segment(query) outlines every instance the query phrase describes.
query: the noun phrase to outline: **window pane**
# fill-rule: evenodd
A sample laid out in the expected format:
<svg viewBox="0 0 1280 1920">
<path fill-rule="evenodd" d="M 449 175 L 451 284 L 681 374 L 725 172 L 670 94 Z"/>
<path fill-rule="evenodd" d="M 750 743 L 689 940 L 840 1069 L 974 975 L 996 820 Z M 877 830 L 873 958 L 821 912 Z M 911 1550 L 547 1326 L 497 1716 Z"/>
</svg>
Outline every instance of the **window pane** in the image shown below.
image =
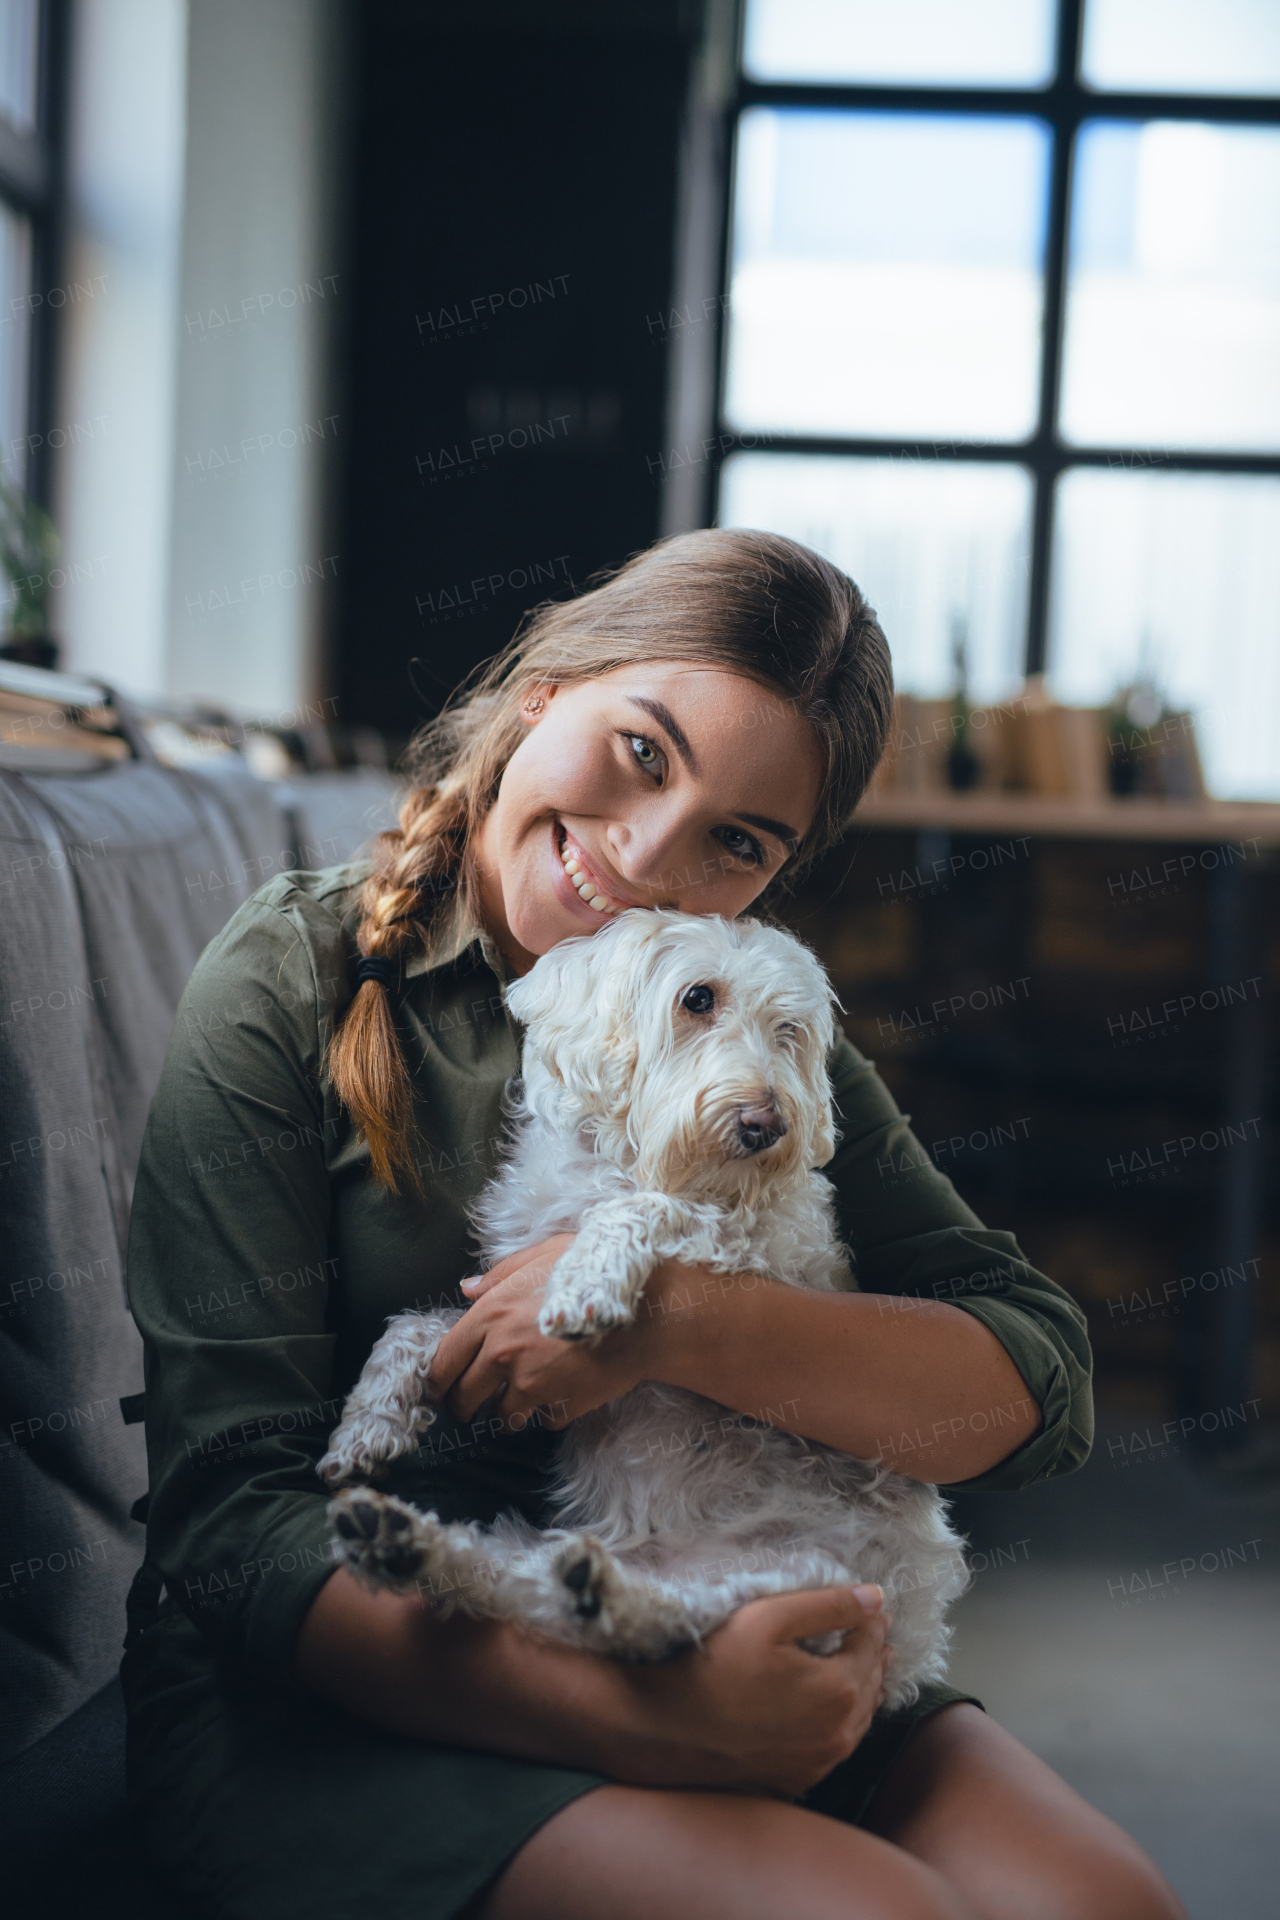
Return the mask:
<svg viewBox="0 0 1280 1920">
<path fill-rule="evenodd" d="M 1051 78 L 1054 60 L 1055 5 L 1050 0 L 945 0 L 797 0 L 749 0 L 743 60 L 749 76 L 764 80 L 933 85 L 1038 86 Z"/>
<path fill-rule="evenodd" d="M 1280 91 L 1280 9 L 1274 0 L 1087 0 L 1081 70 L 1086 83 L 1101 89 L 1166 92 L 1264 94 Z"/>
<path fill-rule="evenodd" d="M 898 689 L 930 697 L 945 695 L 954 687 L 952 646 L 960 622 L 967 638 L 970 695 L 978 705 L 1004 697 L 1022 681 L 1031 511 L 1031 480 L 1022 467 L 981 463 L 741 453 L 729 457 L 722 474 L 719 525 L 762 528 L 796 538 L 825 554 L 854 578 L 878 612 L 890 644 Z"/>
<path fill-rule="evenodd" d="M 30 292 L 30 223 L 0 201 L 0 477 L 11 484 L 21 485 L 25 477 L 25 452 L 28 350 L 30 319 L 28 304 Z"/>
<path fill-rule="evenodd" d="M 726 407 L 739 426 L 783 432 L 1009 440 L 1027 436 L 1035 423 L 1040 353 L 1048 130 L 1032 120 L 751 109 L 741 118 L 738 141 Z"/>
<path fill-rule="evenodd" d="M 38 35 L 39 13 L 38 0 L 4 0 L 0 7 L 0 113 L 19 130 L 31 130 L 35 127 L 37 107 Z"/>
<path fill-rule="evenodd" d="M 1280 798 L 1280 479 L 1076 470 L 1060 481 L 1056 506 L 1049 679 L 1055 693 L 1069 702 L 1104 704 L 1117 689 L 1150 674 L 1172 708 L 1193 710 L 1209 791 L 1223 798 Z"/>
<path fill-rule="evenodd" d="M 1093 122 L 1081 130 L 1076 157 L 1061 414 L 1064 437 L 1079 443 L 1255 450 L 1280 447 L 1280 131 L 1162 122 L 1123 124 Z"/>
</svg>

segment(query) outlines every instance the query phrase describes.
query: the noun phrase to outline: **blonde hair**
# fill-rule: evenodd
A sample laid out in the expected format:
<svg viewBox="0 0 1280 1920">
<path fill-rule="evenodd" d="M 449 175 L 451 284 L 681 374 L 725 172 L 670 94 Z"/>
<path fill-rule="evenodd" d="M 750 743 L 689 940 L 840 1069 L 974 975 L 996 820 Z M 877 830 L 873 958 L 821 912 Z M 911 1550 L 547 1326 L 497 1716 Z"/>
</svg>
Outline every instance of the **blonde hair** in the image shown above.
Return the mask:
<svg viewBox="0 0 1280 1920">
<path fill-rule="evenodd" d="M 580 682 L 640 661 L 674 660 L 733 671 L 774 692 L 812 725 L 825 752 L 825 775 L 815 817 L 786 870 L 788 878 L 837 839 L 881 757 L 890 723 L 893 688 L 888 648 L 874 612 L 849 577 L 804 545 L 764 532 L 706 530 L 661 541 L 573 600 L 534 609 L 508 646 L 416 738 L 408 761 L 412 784 L 400 811 L 398 827 L 377 837 L 359 903 L 358 945 L 361 954 L 403 963 L 418 947 L 439 946 L 443 930 L 476 910 L 469 847 L 497 795 L 503 771 L 526 732 L 519 710 L 536 687 Z M 379 983 L 359 985 L 329 1044 L 326 1066 L 335 1089 L 368 1144 L 374 1179 L 395 1192 L 398 1172 L 413 1178 L 410 1139 L 412 1094 L 389 995 Z"/>
</svg>

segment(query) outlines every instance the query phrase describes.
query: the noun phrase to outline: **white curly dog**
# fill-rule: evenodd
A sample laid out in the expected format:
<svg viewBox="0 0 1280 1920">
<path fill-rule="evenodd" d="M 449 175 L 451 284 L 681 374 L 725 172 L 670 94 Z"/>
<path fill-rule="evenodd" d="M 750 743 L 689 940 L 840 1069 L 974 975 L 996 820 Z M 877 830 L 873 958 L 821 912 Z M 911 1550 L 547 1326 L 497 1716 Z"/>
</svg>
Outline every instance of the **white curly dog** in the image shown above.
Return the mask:
<svg viewBox="0 0 1280 1920">
<path fill-rule="evenodd" d="M 836 1147 L 826 1059 L 834 1037 L 831 987 L 817 959 L 787 932 L 756 922 L 633 909 L 588 937 L 561 942 L 506 992 L 508 1005 L 526 1030 L 514 1139 L 474 1213 L 486 1264 L 568 1230 L 577 1236 L 550 1274 L 538 1324 L 547 1336 L 598 1341 L 633 1319 L 651 1273 L 666 1259 L 828 1291 L 854 1284 L 833 1224 L 832 1189 L 818 1171 Z M 879 1583 L 894 1614 L 886 1703 L 904 1704 L 945 1671 L 947 1607 L 968 1582 L 961 1546 L 936 1490 L 672 1387 L 650 1382 L 568 1425 L 559 1442 L 554 1500 L 559 1527 L 541 1533 L 518 1517 L 502 1516 L 492 1528 L 448 1523 L 367 1485 L 385 1464 L 412 1451 L 435 1416 L 426 1389 L 431 1357 L 460 1310 L 397 1314 L 373 1349 L 318 1470 L 340 1493 L 329 1509 L 339 1553 L 372 1586 L 424 1592 L 445 1610 L 515 1620 L 538 1633 L 627 1660 L 660 1660 L 704 1637 L 749 1599 L 852 1581 Z M 810 1645 L 828 1652 L 840 1635 Z"/>
</svg>

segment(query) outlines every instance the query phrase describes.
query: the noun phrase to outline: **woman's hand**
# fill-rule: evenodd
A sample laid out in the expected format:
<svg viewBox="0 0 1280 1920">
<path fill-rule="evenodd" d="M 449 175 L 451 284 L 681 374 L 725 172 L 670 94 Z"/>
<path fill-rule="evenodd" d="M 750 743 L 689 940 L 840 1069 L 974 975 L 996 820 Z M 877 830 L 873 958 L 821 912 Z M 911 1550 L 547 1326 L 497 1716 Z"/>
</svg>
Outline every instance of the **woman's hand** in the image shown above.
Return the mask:
<svg viewBox="0 0 1280 1920">
<path fill-rule="evenodd" d="M 650 1740 L 625 1737 L 606 1769 L 620 1780 L 643 1785 L 696 1785 L 792 1798 L 814 1784 L 856 1748 L 882 1699 L 884 1673 L 896 1656 L 884 1643 L 890 1621 L 878 1586 L 797 1591 L 747 1603 L 698 1648 L 664 1663 L 625 1668 L 626 1681 L 650 1724 Z M 801 1650 L 795 1641 L 835 1630 L 846 1632 L 842 1649 L 822 1658 Z"/>
<path fill-rule="evenodd" d="M 449 1412 L 464 1424 L 497 1395 L 496 1414 L 520 1428 L 535 1410 L 542 1424 L 556 1429 L 629 1390 L 644 1376 L 645 1330 L 640 1323 L 613 1331 L 595 1347 L 545 1337 L 538 1329 L 538 1316 L 550 1271 L 575 1237 L 564 1233 L 507 1258 L 484 1275 L 461 1284 L 473 1303 L 463 1319 L 445 1335 L 433 1359 L 430 1376 L 433 1393 L 443 1395 Z"/>
</svg>

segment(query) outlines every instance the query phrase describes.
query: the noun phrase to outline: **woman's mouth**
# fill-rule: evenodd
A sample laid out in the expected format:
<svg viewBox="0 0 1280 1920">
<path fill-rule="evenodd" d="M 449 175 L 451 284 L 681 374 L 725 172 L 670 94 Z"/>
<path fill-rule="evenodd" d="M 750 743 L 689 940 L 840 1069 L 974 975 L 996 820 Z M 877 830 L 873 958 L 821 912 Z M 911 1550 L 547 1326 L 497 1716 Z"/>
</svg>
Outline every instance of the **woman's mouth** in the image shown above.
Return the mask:
<svg viewBox="0 0 1280 1920">
<path fill-rule="evenodd" d="M 562 824 L 556 823 L 556 851 L 567 878 L 576 891 L 583 904 L 603 916 L 611 916 L 636 903 L 618 898 L 607 890 L 606 886 L 590 865 L 585 852 Z"/>
</svg>

